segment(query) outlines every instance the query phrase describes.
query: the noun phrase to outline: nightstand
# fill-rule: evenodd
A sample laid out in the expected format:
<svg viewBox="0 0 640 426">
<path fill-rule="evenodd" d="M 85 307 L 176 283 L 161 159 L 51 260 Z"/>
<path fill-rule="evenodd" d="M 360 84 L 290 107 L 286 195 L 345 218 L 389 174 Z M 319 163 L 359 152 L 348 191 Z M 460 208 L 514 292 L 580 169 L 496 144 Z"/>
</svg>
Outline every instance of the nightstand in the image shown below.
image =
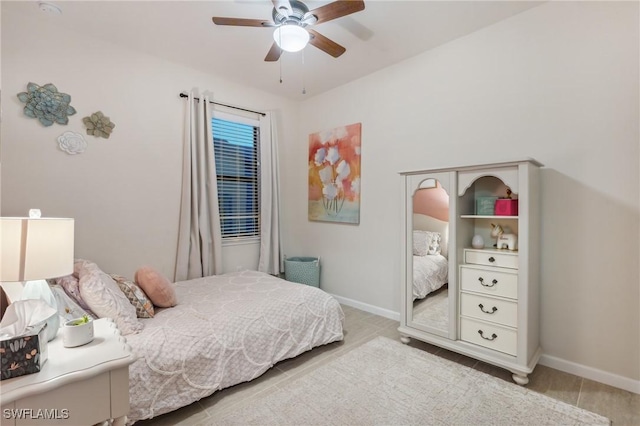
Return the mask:
<svg viewBox="0 0 640 426">
<path fill-rule="evenodd" d="M 40 372 L 5 380 L 0 383 L 1 421 L 2 425 L 20 426 L 25 425 L 92 425 L 110 419 L 114 419 L 113 425 L 124 425 L 129 408 L 129 384 L 128 367 L 134 360 L 129 347 L 112 320 L 108 319 L 99 319 L 94 321 L 94 340 L 83 346 L 68 349 L 63 346 L 61 330 L 48 346 L 48 359 Z"/>
</svg>

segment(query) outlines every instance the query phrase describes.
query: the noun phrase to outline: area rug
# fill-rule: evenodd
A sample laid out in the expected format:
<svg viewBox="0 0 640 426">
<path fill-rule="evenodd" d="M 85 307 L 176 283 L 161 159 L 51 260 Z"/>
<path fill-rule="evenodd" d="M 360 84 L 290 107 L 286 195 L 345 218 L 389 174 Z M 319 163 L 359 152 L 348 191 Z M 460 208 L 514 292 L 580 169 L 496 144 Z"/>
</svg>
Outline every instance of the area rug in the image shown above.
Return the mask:
<svg viewBox="0 0 640 426">
<path fill-rule="evenodd" d="M 214 425 L 475 425 L 610 425 L 609 419 L 464 366 L 384 337 L 378 337 L 263 397 L 254 399 L 205 423 Z"/>
</svg>

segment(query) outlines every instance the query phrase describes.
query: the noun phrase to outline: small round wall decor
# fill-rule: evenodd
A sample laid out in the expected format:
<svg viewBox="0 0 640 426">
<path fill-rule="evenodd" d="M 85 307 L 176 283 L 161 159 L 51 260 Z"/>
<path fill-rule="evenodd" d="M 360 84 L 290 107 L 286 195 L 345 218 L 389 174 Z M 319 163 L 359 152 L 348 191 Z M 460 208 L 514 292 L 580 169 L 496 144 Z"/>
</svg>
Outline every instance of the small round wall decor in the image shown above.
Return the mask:
<svg viewBox="0 0 640 426">
<path fill-rule="evenodd" d="M 104 116 L 104 115 L 101 111 L 97 111 L 99 112 L 94 113 L 87 117 L 83 117 L 83 121 L 87 129 L 87 134 L 92 135 L 98 137 L 109 138 L 115 126 L 115 124 L 111 122 L 109 117 Z"/>
<path fill-rule="evenodd" d="M 76 113 L 76 109 L 70 106 L 71 99 L 70 95 L 58 92 L 56 86 L 50 83 L 43 86 L 30 82 L 27 86 L 27 92 L 18 93 L 17 96 L 21 102 L 26 103 L 24 110 L 24 114 L 32 118 L 36 118 L 45 126 L 51 126 L 54 122 L 60 124 L 64 125 L 68 124 L 68 115 L 72 115 Z"/>
<path fill-rule="evenodd" d="M 60 149 L 68 154 L 72 155 L 79 154 L 83 153 L 87 147 L 87 143 L 82 135 L 82 134 L 69 131 L 64 133 L 57 138 Z"/>
</svg>

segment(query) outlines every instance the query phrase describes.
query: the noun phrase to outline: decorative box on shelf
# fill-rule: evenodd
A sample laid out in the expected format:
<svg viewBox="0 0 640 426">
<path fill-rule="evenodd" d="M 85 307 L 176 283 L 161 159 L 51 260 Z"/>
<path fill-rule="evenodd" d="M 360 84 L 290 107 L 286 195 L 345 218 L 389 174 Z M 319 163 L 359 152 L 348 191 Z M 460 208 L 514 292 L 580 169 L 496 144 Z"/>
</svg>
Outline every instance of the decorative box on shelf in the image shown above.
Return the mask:
<svg viewBox="0 0 640 426">
<path fill-rule="evenodd" d="M 497 199 L 495 202 L 495 216 L 518 216 L 518 199 Z"/>
<path fill-rule="evenodd" d="M 494 215 L 495 204 L 499 197 L 491 196 L 478 196 L 475 200 L 475 215 Z"/>
</svg>

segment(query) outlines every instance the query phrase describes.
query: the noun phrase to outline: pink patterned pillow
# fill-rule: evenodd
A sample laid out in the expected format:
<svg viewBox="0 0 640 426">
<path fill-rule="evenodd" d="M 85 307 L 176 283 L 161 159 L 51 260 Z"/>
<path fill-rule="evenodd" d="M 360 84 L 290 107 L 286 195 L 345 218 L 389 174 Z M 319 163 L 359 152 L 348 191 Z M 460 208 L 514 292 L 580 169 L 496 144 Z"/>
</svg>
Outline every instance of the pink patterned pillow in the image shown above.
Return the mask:
<svg viewBox="0 0 640 426">
<path fill-rule="evenodd" d="M 91 316 L 98 318 L 91 310 L 87 304 L 83 299 L 80 292 L 79 283 L 79 279 L 73 275 L 68 275 L 61 277 L 55 279 L 55 283 L 64 289 L 65 293 L 79 305 L 83 309 L 88 312 Z"/>
</svg>

